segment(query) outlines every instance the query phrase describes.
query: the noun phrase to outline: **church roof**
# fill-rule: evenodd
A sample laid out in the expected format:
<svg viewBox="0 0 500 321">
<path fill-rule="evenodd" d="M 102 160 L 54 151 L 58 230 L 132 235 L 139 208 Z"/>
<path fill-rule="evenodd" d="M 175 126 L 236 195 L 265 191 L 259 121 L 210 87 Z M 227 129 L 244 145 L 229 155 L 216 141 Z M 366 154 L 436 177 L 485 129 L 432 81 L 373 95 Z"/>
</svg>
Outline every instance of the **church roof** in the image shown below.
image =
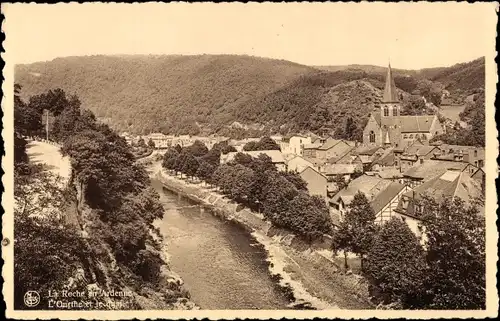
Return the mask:
<svg viewBox="0 0 500 321">
<path fill-rule="evenodd" d="M 436 116 L 434 115 L 422 115 L 420 116 L 400 116 L 401 126 L 401 133 L 422 132 L 429 132 Z"/>
<path fill-rule="evenodd" d="M 386 78 L 386 82 L 384 90 L 383 98 L 382 102 L 386 103 L 399 102 L 398 96 L 395 83 L 393 78 L 392 71 L 390 64 L 389 64 Z"/>
</svg>

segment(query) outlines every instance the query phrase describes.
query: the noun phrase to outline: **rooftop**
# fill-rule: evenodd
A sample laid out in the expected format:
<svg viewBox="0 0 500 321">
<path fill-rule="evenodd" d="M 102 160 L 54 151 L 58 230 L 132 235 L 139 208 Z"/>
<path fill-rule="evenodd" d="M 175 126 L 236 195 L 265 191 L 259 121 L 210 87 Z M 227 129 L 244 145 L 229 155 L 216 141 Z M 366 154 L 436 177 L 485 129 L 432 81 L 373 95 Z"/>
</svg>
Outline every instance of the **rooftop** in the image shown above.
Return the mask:
<svg viewBox="0 0 500 321">
<path fill-rule="evenodd" d="M 403 176 L 413 178 L 427 180 L 437 175 L 443 174 L 445 172 L 450 169 L 453 169 L 462 171 L 468 164 L 466 163 L 449 161 L 439 160 L 424 160 L 423 164 L 419 164 L 410 168 L 403 173 Z"/>
</svg>

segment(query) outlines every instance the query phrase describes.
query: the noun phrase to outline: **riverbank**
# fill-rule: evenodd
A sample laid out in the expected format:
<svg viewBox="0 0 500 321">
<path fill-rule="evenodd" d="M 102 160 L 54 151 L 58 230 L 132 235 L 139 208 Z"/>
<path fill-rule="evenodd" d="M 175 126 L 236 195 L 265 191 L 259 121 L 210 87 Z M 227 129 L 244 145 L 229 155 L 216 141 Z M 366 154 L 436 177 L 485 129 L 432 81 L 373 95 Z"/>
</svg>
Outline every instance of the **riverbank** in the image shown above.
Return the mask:
<svg viewBox="0 0 500 321">
<path fill-rule="evenodd" d="M 356 276 L 342 273 L 340 267 L 334 262 L 333 254 L 329 249 L 329 240 L 325 239 L 312 245 L 308 244 L 289 232 L 275 228 L 258 213 L 253 212 L 229 200 L 206 186 L 190 183 L 183 179 L 170 175 L 162 169 L 158 162 L 149 166 L 148 170 L 153 177 L 160 180 L 167 189 L 180 195 L 185 196 L 211 210 L 213 214 L 225 219 L 236 222 L 245 228 L 264 248 L 267 253 L 270 274 L 278 279 L 281 286 L 291 292 L 295 300 L 294 306 L 301 307 L 311 307 L 317 309 L 363 309 L 372 308 L 368 298 L 367 284 L 363 279 Z"/>
</svg>

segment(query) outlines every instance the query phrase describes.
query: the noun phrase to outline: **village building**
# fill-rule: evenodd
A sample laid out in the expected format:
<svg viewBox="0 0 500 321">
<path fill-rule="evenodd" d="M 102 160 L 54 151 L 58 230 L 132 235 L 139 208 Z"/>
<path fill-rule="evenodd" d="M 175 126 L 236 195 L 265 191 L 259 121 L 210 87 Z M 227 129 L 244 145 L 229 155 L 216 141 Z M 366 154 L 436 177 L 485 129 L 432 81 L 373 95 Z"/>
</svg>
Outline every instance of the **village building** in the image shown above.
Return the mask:
<svg viewBox="0 0 500 321">
<path fill-rule="evenodd" d="M 401 217 L 400 213 L 394 211 L 398 205 L 403 194 L 411 190 L 408 186 L 407 186 L 398 182 L 392 182 L 390 185 L 376 196 L 370 203 L 373 210 L 376 215 L 375 223 L 380 224 L 384 223 L 388 221 L 393 217 Z"/>
<path fill-rule="evenodd" d="M 442 144 L 437 147 L 437 151 L 434 156 L 434 159 L 447 160 L 460 161 L 469 163 L 475 166 L 480 168 L 484 167 L 485 155 L 485 151 L 484 147 L 468 146 Z"/>
<path fill-rule="evenodd" d="M 403 174 L 403 179 L 407 185 L 413 188 L 449 170 L 456 170 L 462 172 L 467 168 L 469 164 L 461 162 L 434 160 L 424 160 L 416 165 L 406 170 Z"/>
<path fill-rule="evenodd" d="M 282 153 L 278 150 L 262 150 L 260 151 L 243 151 L 240 153 L 246 154 L 254 158 L 258 158 L 262 154 L 266 155 L 270 158 L 272 162 L 276 167 L 278 171 L 286 171 L 287 169 L 286 163 Z M 233 161 L 235 157 L 239 152 L 230 152 L 227 154 L 222 154 L 220 159 L 220 163 L 223 164 Z"/>
<path fill-rule="evenodd" d="M 328 139 L 324 144 L 317 148 L 316 154 L 316 158 L 325 160 L 345 155 L 346 152 L 352 149 L 352 146 L 347 141 L 334 139 Z"/>
<path fill-rule="evenodd" d="M 428 141 L 435 136 L 444 133 L 445 129 L 440 122 L 436 115 L 413 116 L 401 116 L 401 109 L 400 98 L 397 92 L 390 65 L 389 64 L 387 73 L 385 86 L 381 104 L 379 110 L 373 111 L 363 132 L 363 143 L 381 146 L 389 145 L 398 147 L 408 145 L 417 139 Z"/>
<path fill-rule="evenodd" d="M 480 183 L 476 180 L 472 179 L 467 173 L 459 170 L 449 170 L 436 176 L 424 183 L 416 187 L 412 190 L 403 194 L 395 210 L 407 223 L 412 231 L 419 237 L 423 234 L 421 225 L 422 215 L 425 210 L 420 201 L 425 196 L 430 197 L 439 202 L 446 198 L 453 199 L 457 197 L 469 204 L 478 199 L 480 204 L 482 197 L 482 192 Z M 479 212 L 484 214 L 484 207 L 480 205 Z"/>
<path fill-rule="evenodd" d="M 362 167 L 358 164 L 325 164 L 320 168 L 320 172 L 324 174 L 332 182 L 337 176 L 341 176 L 347 182 L 351 180 L 351 176 L 355 173 L 362 173 Z"/>
<path fill-rule="evenodd" d="M 317 158 L 317 152 L 318 148 L 322 146 L 324 144 L 320 142 L 314 142 L 310 144 L 304 145 L 303 150 L 303 155 L 304 157 L 313 158 Z"/>
<path fill-rule="evenodd" d="M 315 169 L 311 167 L 307 167 L 301 171 L 299 175 L 307 184 L 307 188 L 310 195 L 315 195 L 319 196 L 327 202 L 328 198 L 327 193 L 327 177 Z"/>
<path fill-rule="evenodd" d="M 393 147 L 388 147 L 390 148 L 385 149 L 381 155 L 375 158 L 375 159 L 372 163 L 371 169 L 376 171 L 388 168 L 392 168 L 397 167 L 398 163 L 398 161 L 395 155 Z"/>
<path fill-rule="evenodd" d="M 310 167 L 318 171 L 320 166 L 315 160 L 306 158 L 306 157 L 294 155 L 294 157 L 293 157 L 287 161 L 287 167 L 288 171 L 295 171 L 300 173 L 301 172 L 308 167 Z M 292 155 L 294 154 L 290 154 L 288 155 Z"/>
<path fill-rule="evenodd" d="M 330 201 L 330 205 L 334 213 L 338 213 L 342 219 L 347 210 L 347 206 L 351 203 L 357 193 L 360 192 L 364 193 L 369 202 L 373 201 L 377 195 L 386 189 L 393 181 L 382 179 L 373 175 L 363 175 L 351 181 L 346 188 L 339 191 Z"/>
<path fill-rule="evenodd" d="M 293 154 L 301 156 L 303 155 L 303 147 L 308 144 L 311 144 L 311 137 L 304 136 L 300 135 L 294 135 L 296 136 L 287 137 L 283 137 L 282 141 L 280 143 L 280 147 L 281 151 L 285 154 Z"/>
<path fill-rule="evenodd" d="M 402 172 L 406 171 L 407 169 L 416 165 L 417 164 L 423 163 L 424 160 L 428 160 L 434 157 L 435 152 L 439 150 L 436 146 L 428 145 L 423 145 L 417 142 L 407 147 L 403 153 L 398 156 L 399 167 Z"/>
</svg>

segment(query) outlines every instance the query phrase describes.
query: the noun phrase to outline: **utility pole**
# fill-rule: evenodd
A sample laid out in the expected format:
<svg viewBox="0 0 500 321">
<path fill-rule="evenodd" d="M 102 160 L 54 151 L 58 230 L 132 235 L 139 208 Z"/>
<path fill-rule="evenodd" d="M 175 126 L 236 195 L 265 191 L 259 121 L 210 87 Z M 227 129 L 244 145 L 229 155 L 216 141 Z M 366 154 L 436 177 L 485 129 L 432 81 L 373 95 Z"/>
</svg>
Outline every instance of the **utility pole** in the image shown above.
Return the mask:
<svg viewBox="0 0 500 321">
<path fill-rule="evenodd" d="M 46 110 L 46 139 L 48 142 L 49 138 L 49 112 L 47 108 Z"/>
</svg>

